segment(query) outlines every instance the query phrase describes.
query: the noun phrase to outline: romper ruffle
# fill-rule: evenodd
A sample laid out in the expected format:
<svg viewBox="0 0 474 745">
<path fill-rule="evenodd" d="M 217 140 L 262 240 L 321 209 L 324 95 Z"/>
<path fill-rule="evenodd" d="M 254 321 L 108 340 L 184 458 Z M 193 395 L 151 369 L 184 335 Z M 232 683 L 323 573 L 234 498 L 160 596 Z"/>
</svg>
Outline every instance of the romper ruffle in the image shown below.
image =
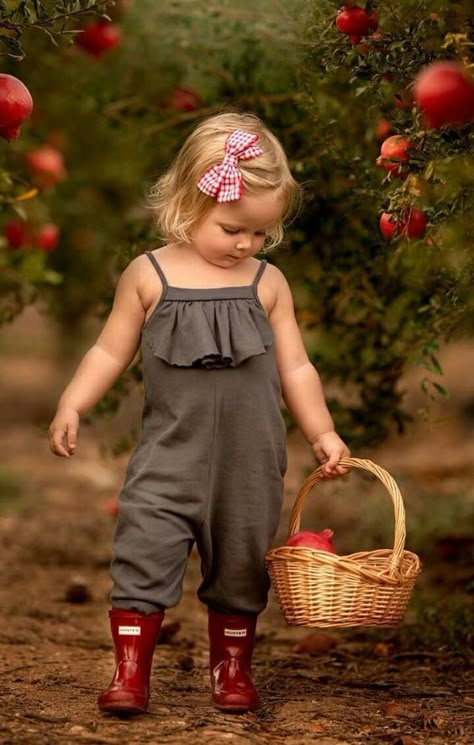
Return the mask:
<svg viewBox="0 0 474 745">
<path fill-rule="evenodd" d="M 183 367 L 225 368 L 237 366 L 250 357 L 262 354 L 273 344 L 273 335 L 270 323 L 257 295 L 257 285 L 267 262 L 262 260 L 253 284 L 249 286 L 199 289 L 181 288 L 169 286 L 159 264 L 150 252 L 146 252 L 160 276 L 163 286 L 163 293 L 154 311 L 143 328 L 143 340 L 152 350 L 153 354 L 171 365 Z"/>
</svg>

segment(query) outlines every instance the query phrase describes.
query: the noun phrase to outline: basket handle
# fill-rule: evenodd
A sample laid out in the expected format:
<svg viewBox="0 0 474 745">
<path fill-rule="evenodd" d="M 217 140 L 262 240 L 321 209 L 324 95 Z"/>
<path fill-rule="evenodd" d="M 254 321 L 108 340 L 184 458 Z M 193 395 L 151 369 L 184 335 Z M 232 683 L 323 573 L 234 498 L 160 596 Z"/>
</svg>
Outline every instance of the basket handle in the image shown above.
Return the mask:
<svg viewBox="0 0 474 745">
<path fill-rule="evenodd" d="M 405 518 L 405 511 L 401 494 L 396 482 L 384 469 L 367 459 L 349 458 L 342 458 L 338 465 L 351 468 L 357 468 L 369 471 L 379 478 L 391 496 L 393 504 L 395 521 L 393 553 L 389 565 L 389 576 L 395 576 L 401 564 L 406 535 Z M 316 483 L 323 479 L 321 466 L 308 476 L 297 495 L 290 515 L 289 536 L 293 535 L 299 531 L 302 505 L 306 497 Z"/>
</svg>

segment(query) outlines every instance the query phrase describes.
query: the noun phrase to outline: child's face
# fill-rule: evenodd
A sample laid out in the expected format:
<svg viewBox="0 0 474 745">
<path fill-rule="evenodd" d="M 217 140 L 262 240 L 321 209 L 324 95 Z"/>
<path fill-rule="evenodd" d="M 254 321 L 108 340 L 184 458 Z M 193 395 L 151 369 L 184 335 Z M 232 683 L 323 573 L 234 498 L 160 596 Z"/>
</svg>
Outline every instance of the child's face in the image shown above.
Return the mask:
<svg viewBox="0 0 474 745">
<path fill-rule="evenodd" d="M 242 260 L 252 257 L 262 249 L 267 232 L 278 223 L 282 216 L 283 206 L 282 196 L 278 189 L 264 191 L 259 194 L 245 195 L 239 200 L 227 203 L 216 203 L 192 232 L 192 247 L 209 263 L 225 268 L 232 267 Z"/>
</svg>

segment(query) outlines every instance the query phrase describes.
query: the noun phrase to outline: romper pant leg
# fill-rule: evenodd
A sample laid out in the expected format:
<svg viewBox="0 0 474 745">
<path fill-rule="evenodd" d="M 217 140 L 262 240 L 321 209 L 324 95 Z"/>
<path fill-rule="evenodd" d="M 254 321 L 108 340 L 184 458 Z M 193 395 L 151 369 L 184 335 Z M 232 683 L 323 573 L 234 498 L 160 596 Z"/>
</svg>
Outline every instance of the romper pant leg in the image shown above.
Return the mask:
<svg viewBox="0 0 474 745">
<path fill-rule="evenodd" d="M 219 428 L 212 444 L 214 451 L 206 517 L 196 538 L 202 562 L 203 580 L 198 590 L 199 599 L 216 610 L 223 612 L 260 613 L 266 607 L 270 582 L 264 560 L 265 554 L 271 547 L 278 527 L 283 498 L 283 479 L 286 468 L 286 431 L 277 400 L 276 404 L 261 407 L 261 387 L 252 390 L 248 380 L 259 380 L 258 370 L 268 363 L 267 354 L 252 359 L 230 372 L 223 387 L 225 394 L 217 404 Z"/>
<path fill-rule="evenodd" d="M 158 383 L 149 394 L 149 402 L 145 409 L 142 437 L 131 458 L 119 500 L 119 508 L 111 572 L 114 585 L 111 594 L 112 606 L 147 613 L 177 605 L 183 593 L 183 578 L 198 526 L 202 523 L 206 500 L 210 460 L 209 443 L 213 422 L 208 406 L 210 381 L 206 370 L 183 369 L 177 374 L 173 367 L 152 356 L 154 373 Z"/>
<path fill-rule="evenodd" d="M 111 573 L 114 585 L 111 594 L 111 606 L 148 614 L 174 606 L 178 603 L 182 595 L 183 579 L 188 558 L 194 542 L 193 532 L 191 523 L 176 512 L 176 505 L 166 498 L 135 493 L 132 500 L 122 493 L 119 509 L 114 545 L 114 555 L 111 568 Z"/>
<path fill-rule="evenodd" d="M 270 549 L 278 527 L 283 493 L 282 484 L 276 480 L 268 486 L 273 487 L 272 494 L 264 495 L 249 491 L 228 490 L 222 499 L 216 495 L 208 520 L 202 525 L 197 542 L 202 562 L 203 580 L 198 590 L 199 599 L 217 611 L 232 613 L 261 613 L 267 605 L 270 582 L 264 559 L 266 552 Z"/>
</svg>

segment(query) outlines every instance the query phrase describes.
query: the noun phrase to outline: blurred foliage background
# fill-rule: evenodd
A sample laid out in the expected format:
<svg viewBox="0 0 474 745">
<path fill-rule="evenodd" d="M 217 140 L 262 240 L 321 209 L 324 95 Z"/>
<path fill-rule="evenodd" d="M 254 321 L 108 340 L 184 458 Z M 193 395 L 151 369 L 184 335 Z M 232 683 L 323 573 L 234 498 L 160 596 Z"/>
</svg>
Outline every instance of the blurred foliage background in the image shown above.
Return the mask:
<svg viewBox="0 0 474 745">
<path fill-rule="evenodd" d="M 205 5 L 188 0 L 101 1 L 0 2 L 2 72 L 20 78 L 33 96 L 34 108 L 16 140 L 0 141 L 0 322 L 9 323 L 27 304 L 34 303 L 55 320 L 62 335 L 61 357 L 72 357 L 86 319 L 107 316 L 118 275 L 131 258 L 158 241 L 145 202 L 148 189 L 170 162 L 193 127 L 206 116 L 227 109 L 250 110 L 261 116 L 284 144 L 294 174 L 304 186 L 304 205 L 287 230 L 286 242 L 268 257 L 285 272 L 293 288 L 297 315 L 311 357 L 324 379 L 339 432 L 353 447 L 377 444 L 408 421 L 399 379 L 410 366 L 418 365 L 428 407 L 430 399 L 447 395 L 437 354 L 440 343 L 454 336 L 473 336 L 473 134 L 472 126 L 426 130 L 412 98 L 412 83 L 422 67 L 437 59 L 458 60 L 472 71 L 473 27 L 469 1 L 384 0 L 364 6 L 377 11 L 380 27 L 354 43 L 334 25 L 340 4 L 334 0 L 209 0 Z M 415 146 L 407 179 L 396 178 L 375 164 L 386 133 L 406 135 Z M 398 214 L 414 206 L 424 211 L 429 224 L 423 236 L 409 240 L 403 234 L 387 242 L 378 228 L 382 211 Z M 29 238 L 13 248 L 8 227 L 16 219 L 36 230 L 51 223 L 60 231 L 56 245 L 42 248 Z M 47 144 L 63 157 L 63 170 L 46 183 L 31 166 L 28 154 Z M 96 409 L 113 412 L 142 375 L 138 359 Z M 77 43 L 77 33 L 99 22 L 113 28 L 112 40 L 87 49 Z"/>
</svg>

